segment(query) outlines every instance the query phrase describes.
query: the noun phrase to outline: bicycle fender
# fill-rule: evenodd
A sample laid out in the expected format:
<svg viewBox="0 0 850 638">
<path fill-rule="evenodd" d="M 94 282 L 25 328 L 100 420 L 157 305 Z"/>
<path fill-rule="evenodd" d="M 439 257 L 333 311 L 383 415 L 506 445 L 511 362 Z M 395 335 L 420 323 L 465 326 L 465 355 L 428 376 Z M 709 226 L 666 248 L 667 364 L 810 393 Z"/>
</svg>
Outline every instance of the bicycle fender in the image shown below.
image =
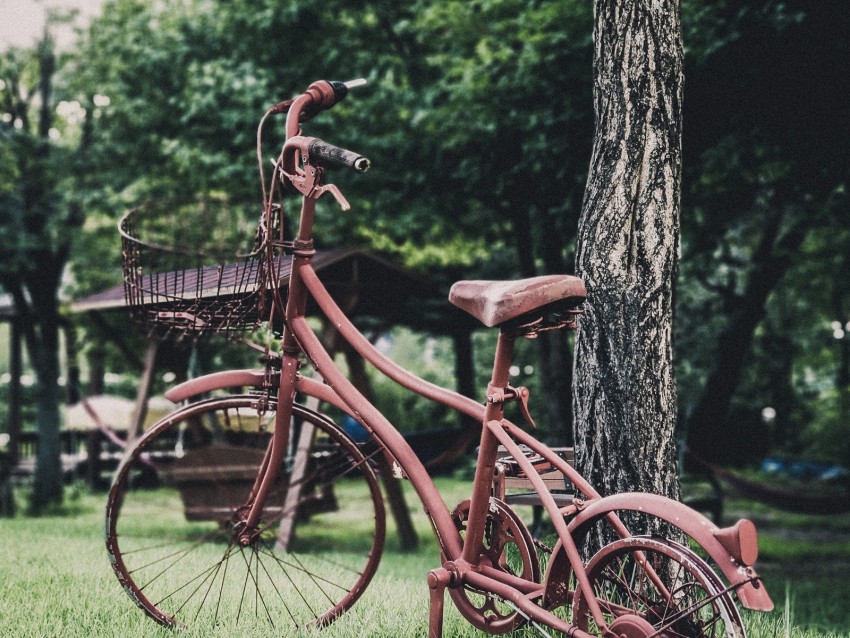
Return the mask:
<svg viewBox="0 0 850 638">
<path fill-rule="evenodd" d="M 567 526 L 573 537 L 581 537 L 588 526 L 607 516 L 626 511 L 651 515 L 672 525 L 697 542 L 708 554 L 734 589 L 741 603 L 745 608 L 758 611 L 771 611 L 775 606 L 753 567 L 744 564 L 742 557 L 755 559 L 754 552 L 748 547 L 757 542 L 755 538 L 755 527 L 747 519 L 729 528 L 719 528 L 706 517 L 677 501 L 658 495 L 643 493 L 620 493 L 589 502 Z M 557 561 L 553 559 L 546 575 L 547 583 L 550 570 Z M 738 557 L 731 552 L 737 548 Z M 559 550 L 557 544 L 553 554 Z"/>
<path fill-rule="evenodd" d="M 265 381 L 265 371 L 261 369 L 244 369 L 223 371 L 205 375 L 180 383 L 167 391 L 164 396 L 173 403 L 180 403 L 192 397 L 209 392 L 237 387 L 258 387 L 263 385 Z M 330 387 L 320 382 L 299 375 L 296 379 L 296 390 L 312 396 L 337 408 L 361 422 L 333 391 Z"/>
<path fill-rule="evenodd" d="M 174 403 L 179 403 L 193 396 L 216 390 L 245 386 L 262 386 L 265 379 L 265 371 L 261 369 L 247 369 L 245 370 L 230 370 L 208 374 L 181 383 L 168 390 L 165 394 L 166 398 Z"/>
<path fill-rule="evenodd" d="M 222 371 L 201 376 L 181 383 L 171 388 L 165 393 L 165 397 L 173 403 L 179 403 L 194 396 L 217 390 L 248 386 L 258 387 L 263 385 L 265 378 L 265 373 L 263 369 L 243 369 Z M 329 387 L 322 383 L 299 375 L 296 379 L 296 390 L 317 398 L 349 414 L 352 412 Z"/>
</svg>

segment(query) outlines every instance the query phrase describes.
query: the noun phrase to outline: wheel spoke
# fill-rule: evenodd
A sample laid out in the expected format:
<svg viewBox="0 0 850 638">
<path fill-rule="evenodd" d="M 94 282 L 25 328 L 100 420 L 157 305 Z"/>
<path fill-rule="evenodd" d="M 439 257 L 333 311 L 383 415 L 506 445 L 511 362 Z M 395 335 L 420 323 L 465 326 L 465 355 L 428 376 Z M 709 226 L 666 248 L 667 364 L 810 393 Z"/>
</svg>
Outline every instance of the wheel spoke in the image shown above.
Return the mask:
<svg viewBox="0 0 850 638">
<path fill-rule="evenodd" d="M 162 570 L 147 580 L 144 584 L 140 585 L 140 589 L 144 591 L 156 582 L 168 572 L 176 568 L 181 560 L 187 557 L 202 544 L 199 542 L 182 550 L 166 555 L 132 570 L 130 574 L 142 573 L 152 566 L 166 563 Z M 187 586 L 202 577 L 212 569 L 214 569 L 219 562 L 208 567 L 188 581 L 182 586 L 173 592 L 174 593 Z M 222 561 L 227 559 L 228 552 L 226 550 Z M 167 596 L 162 599 L 169 598 Z"/>
<path fill-rule="evenodd" d="M 221 561 L 213 565 L 204 573 L 200 574 L 194 579 L 188 582 L 183 586 L 167 595 L 161 600 L 156 603 L 158 605 L 172 597 L 182 590 L 186 588 L 203 576 L 197 586 L 177 609 L 175 613 L 179 614 L 204 584 L 205 582 L 209 581 L 209 585 L 198 608 L 195 615 L 201 610 L 208 595 L 215 583 L 216 578 L 222 565 L 227 565 L 226 558 Z"/>
<path fill-rule="evenodd" d="M 385 539 L 384 509 L 381 491 L 369 459 L 381 450 L 368 450 L 369 457 L 328 419 L 295 405 L 292 437 L 298 436 L 301 420 L 314 428 L 314 447 L 298 480 L 289 480 L 288 461 L 265 501 L 256 530 L 249 530 L 252 541 L 245 543 L 245 529 L 234 512 L 244 511 L 248 493 L 271 435 L 259 429 L 254 396 L 210 400 L 190 405 L 157 423 L 143 435 L 119 469 L 111 490 L 107 512 L 107 543 L 117 575 L 132 598 L 151 616 L 163 624 L 219 626 L 237 624 L 270 626 L 284 633 L 330 622 L 355 602 L 375 572 Z M 152 451 L 159 457 L 157 481 L 136 482 Z M 285 550 L 276 546 L 283 519 L 294 520 L 294 534 Z M 185 443 L 180 455 L 168 455 L 167 447 L 179 440 Z M 235 463 L 227 466 L 220 450 L 226 450 Z M 273 402 L 263 419 L 267 424 L 274 416 Z M 299 499 L 286 499 L 291 490 L 299 490 Z M 206 500 L 192 501 L 197 493 Z"/>
<path fill-rule="evenodd" d="M 616 541 L 602 548 L 588 563 L 587 573 L 606 627 L 616 623 L 618 618 L 634 614 L 656 629 L 650 636 L 715 637 L 737 638 L 743 635 L 743 627 L 728 590 L 723 588 L 718 578 L 698 556 L 686 548 L 666 540 L 653 537 L 637 537 Z M 582 630 L 596 632 L 601 628 L 594 618 L 582 592 L 577 589 L 573 604 L 574 621 Z"/>
<path fill-rule="evenodd" d="M 295 623 L 296 619 L 295 616 L 287 603 L 285 598 L 282 593 L 281 589 L 277 584 L 266 566 L 265 562 L 260 562 L 271 586 L 274 590 L 291 620 Z M 278 562 L 275 556 L 275 562 Z M 297 587 L 295 591 L 298 591 Z M 290 578 L 290 583 L 292 582 Z"/>
</svg>

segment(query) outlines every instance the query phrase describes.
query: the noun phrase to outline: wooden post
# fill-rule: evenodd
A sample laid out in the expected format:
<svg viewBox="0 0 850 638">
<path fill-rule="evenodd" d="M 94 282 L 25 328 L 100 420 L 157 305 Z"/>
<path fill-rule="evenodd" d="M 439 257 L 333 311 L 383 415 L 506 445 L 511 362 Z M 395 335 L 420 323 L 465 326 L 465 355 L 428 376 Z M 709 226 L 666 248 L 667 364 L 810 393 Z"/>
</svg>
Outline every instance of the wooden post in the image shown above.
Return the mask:
<svg viewBox="0 0 850 638">
<path fill-rule="evenodd" d="M 315 427 L 307 422 L 303 422 L 296 446 L 294 460 L 283 508 L 283 516 L 280 523 L 275 547 L 276 551 L 288 551 L 289 547 L 294 536 L 295 525 L 298 513 L 298 505 L 304 484 L 303 479 L 307 472 L 310 455 L 315 436 Z M 319 406 L 319 400 L 310 396 L 306 404 L 309 409 L 317 411 Z M 321 376 L 317 373 L 312 377 L 317 380 L 321 380 Z"/>
<path fill-rule="evenodd" d="M 100 487 L 100 483 L 102 435 L 100 428 L 93 428 L 86 434 L 86 451 L 87 455 L 86 474 L 86 481 L 91 489 L 95 490 Z"/>
<path fill-rule="evenodd" d="M 128 431 L 127 440 L 128 444 L 134 440 L 143 430 L 143 426 L 147 413 L 148 401 L 150 396 L 159 342 L 152 337 L 148 342 L 144 363 L 144 366 L 138 389 L 135 408 L 132 422 Z"/>
<path fill-rule="evenodd" d="M 405 500 L 401 485 L 401 480 L 396 478 L 393 473 L 390 460 L 382 454 L 375 457 L 385 489 L 387 502 L 396 522 L 401 550 L 406 551 L 414 551 L 418 546 L 418 537 L 412 523 L 408 506 Z M 346 347 L 345 352 L 346 359 L 352 384 L 371 402 L 374 398 L 362 358 L 351 347 Z"/>
<path fill-rule="evenodd" d="M 18 462 L 19 439 L 21 426 L 20 405 L 21 388 L 20 379 L 22 369 L 21 354 L 21 342 L 17 316 L 12 316 L 10 323 L 10 377 L 9 398 L 7 420 L 7 432 L 9 436 L 8 451 L 4 458 L 0 453 L 0 517 L 13 517 L 15 513 L 15 504 L 10 479 L 12 473 Z"/>
<path fill-rule="evenodd" d="M 21 429 L 21 391 L 22 357 L 21 333 L 18 316 L 14 316 L 11 320 L 10 341 L 10 381 L 7 423 L 7 432 L 10 438 L 9 445 L 9 462 L 12 469 L 19 463 L 19 441 Z"/>
</svg>

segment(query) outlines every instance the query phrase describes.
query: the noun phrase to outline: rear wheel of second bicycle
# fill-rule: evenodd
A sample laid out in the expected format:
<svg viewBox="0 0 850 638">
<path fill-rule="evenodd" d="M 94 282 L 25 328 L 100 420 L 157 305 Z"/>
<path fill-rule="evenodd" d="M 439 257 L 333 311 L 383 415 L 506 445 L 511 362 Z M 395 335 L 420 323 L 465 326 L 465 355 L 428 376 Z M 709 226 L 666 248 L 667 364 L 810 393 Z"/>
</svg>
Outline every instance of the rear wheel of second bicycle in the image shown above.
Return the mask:
<svg viewBox="0 0 850 638">
<path fill-rule="evenodd" d="M 606 624 L 612 633 L 630 638 L 646 638 L 650 636 L 702 638 L 743 638 L 745 634 L 739 615 L 729 593 L 725 592 L 718 578 L 696 554 L 684 547 L 660 537 L 639 536 L 621 539 L 603 547 L 587 564 L 587 575 Z M 573 622 L 582 630 L 597 634 L 600 629 L 592 615 L 587 599 L 581 589 L 576 589 L 573 602 Z"/>
<path fill-rule="evenodd" d="M 381 491 L 369 461 L 354 442 L 325 417 L 296 404 L 289 438 L 292 451 L 306 445 L 309 453 L 289 454 L 264 506 L 258 531 L 249 544 L 240 541 L 240 509 L 246 501 L 274 429 L 275 404 L 258 411 L 258 398 L 249 395 L 203 401 L 183 408 L 153 425 L 124 456 L 114 479 L 107 502 L 107 547 L 116 575 L 133 601 L 159 623 L 171 626 L 239 627 L 288 630 L 329 624 L 356 602 L 375 573 L 385 540 L 385 515 Z"/>
</svg>

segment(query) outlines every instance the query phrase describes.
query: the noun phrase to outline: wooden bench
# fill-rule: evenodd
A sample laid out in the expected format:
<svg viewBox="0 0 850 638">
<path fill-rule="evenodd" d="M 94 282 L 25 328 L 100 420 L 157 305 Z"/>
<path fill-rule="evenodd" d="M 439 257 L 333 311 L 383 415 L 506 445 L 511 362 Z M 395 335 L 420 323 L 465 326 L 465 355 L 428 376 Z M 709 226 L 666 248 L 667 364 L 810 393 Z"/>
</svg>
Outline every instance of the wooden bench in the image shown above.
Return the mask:
<svg viewBox="0 0 850 638">
<path fill-rule="evenodd" d="M 533 507 L 531 531 L 536 538 L 541 530 L 543 509 L 541 501 L 530 480 L 526 475 L 520 472 L 505 449 L 500 445 L 493 484 L 493 496 L 511 505 L 524 505 Z M 563 474 L 541 458 L 539 463 L 532 461 L 539 469 L 540 476 L 559 508 L 571 505 L 576 491 Z M 572 466 L 574 462 L 573 447 L 554 447 L 550 448 Z"/>
<path fill-rule="evenodd" d="M 253 485 L 266 452 L 261 448 L 254 449 L 223 444 L 215 444 L 201 448 L 190 450 L 181 458 L 172 461 L 164 472 L 165 476 L 178 490 L 183 501 L 185 517 L 189 520 L 210 520 L 224 523 L 230 520 L 235 510 L 243 504 Z M 270 501 L 265 510 L 266 515 L 286 518 L 285 512 L 293 512 L 291 518 L 305 519 L 314 514 L 337 510 L 337 503 L 331 485 L 306 481 L 298 483 L 297 493 L 293 494 L 291 505 L 288 509 L 282 499 L 278 502 Z M 320 448 L 305 455 L 305 465 L 323 462 Z M 281 476 L 275 489 L 280 494 L 289 494 L 286 477 Z"/>
<path fill-rule="evenodd" d="M 533 507 L 532 533 L 536 536 L 542 521 L 543 508 L 539 497 L 528 478 L 523 475 L 508 475 L 498 461 L 493 486 L 493 495 L 511 505 L 524 505 Z M 682 502 L 692 508 L 710 517 L 717 525 L 721 524 L 723 512 L 723 490 L 716 478 L 709 474 L 701 479 L 687 475 L 682 475 Z M 575 495 L 574 488 L 559 471 L 551 469 L 540 473 L 545 485 L 552 495 L 559 508 L 570 505 Z M 553 447 L 552 449 L 571 466 L 574 466 L 574 449 L 570 447 Z M 499 451 L 500 458 L 510 458 L 506 450 L 500 446 Z"/>
</svg>

